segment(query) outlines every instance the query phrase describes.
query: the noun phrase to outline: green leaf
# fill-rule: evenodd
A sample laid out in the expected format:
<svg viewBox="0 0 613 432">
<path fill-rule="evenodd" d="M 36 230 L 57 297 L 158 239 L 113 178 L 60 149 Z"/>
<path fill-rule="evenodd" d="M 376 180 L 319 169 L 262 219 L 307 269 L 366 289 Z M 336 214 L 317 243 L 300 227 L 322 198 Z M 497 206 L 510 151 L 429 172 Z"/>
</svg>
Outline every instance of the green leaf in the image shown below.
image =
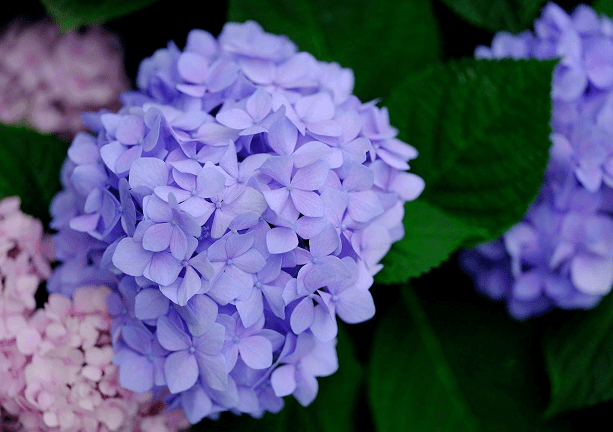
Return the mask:
<svg viewBox="0 0 613 432">
<path fill-rule="evenodd" d="M 44 135 L 28 129 L 10 126 L 0 125 L 0 198 L 18 195 L 21 199 L 21 208 L 23 212 L 34 216 L 45 222 L 49 221 L 49 206 L 52 198 L 56 192 L 60 190 L 60 168 L 67 154 L 68 145 L 56 138 L 48 135 Z"/>
<path fill-rule="evenodd" d="M 355 75 L 355 94 L 364 100 L 387 96 L 394 85 L 410 72 L 419 70 L 438 59 L 440 55 L 441 40 L 436 19 L 429 0 L 407 0 L 403 1 L 389 0 L 357 0 L 349 2 L 342 0 L 297 0 L 289 2 L 282 0 L 230 0 L 229 21 L 243 21 L 251 19 L 259 22 L 267 32 L 286 35 L 297 44 L 300 50 L 311 52 L 318 60 L 339 62 L 343 67 L 353 68 Z"/>
<path fill-rule="evenodd" d="M 613 18 L 613 0 L 596 0 L 592 5 L 593 9 L 597 12 L 601 14 L 607 15 L 608 17 Z"/>
<path fill-rule="evenodd" d="M 565 411 L 593 405 L 613 399 L 613 296 L 608 295 L 596 308 L 588 312 L 579 312 L 571 319 L 566 320 L 561 326 L 551 327 L 545 335 L 544 344 L 545 361 L 551 384 L 551 399 L 546 414 L 552 416 Z"/>
<path fill-rule="evenodd" d="M 548 157 L 551 102 L 549 94 L 553 62 L 503 60 L 499 61 L 464 60 L 446 65 L 437 65 L 405 79 L 395 90 L 388 103 L 392 123 L 400 129 L 400 138 L 414 145 L 420 154 L 411 164 L 411 171 L 425 179 L 426 189 L 418 199 L 405 205 L 405 237 L 395 244 L 383 260 L 384 268 L 376 277 L 377 282 L 387 284 L 405 282 L 426 272 L 442 263 L 457 249 L 495 238 L 521 219 L 540 188 Z"/>
<path fill-rule="evenodd" d="M 441 288 L 430 277 L 424 294 L 418 295 L 411 286 L 403 290 L 404 302 L 397 302 L 380 323 L 373 342 L 368 380 L 373 417 L 378 432 L 414 431 L 425 432 L 515 432 L 519 431 L 564 432 L 570 430 L 565 423 L 541 421 L 540 411 L 544 404 L 542 392 L 536 383 L 531 339 L 532 331 L 530 324 L 513 322 L 505 313 L 490 302 L 471 293 L 457 292 L 457 287 Z"/>
<path fill-rule="evenodd" d="M 301 406 L 292 396 L 285 398 L 286 405 L 280 413 L 275 414 L 267 413 L 260 419 L 255 419 L 245 415 L 237 417 L 229 413 L 222 415 L 221 419 L 214 421 L 207 419 L 192 427 L 192 431 L 220 432 L 224 431 L 275 432 L 295 430 L 302 432 L 351 432 L 355 430 L 352 420 L 353 413 L 359 390 L 362 384 L 362 367 L 355 356 L 351 341 L 343 327 L 339 325 L 337 349 L 339 361 L 339 368 L 337 372 L 329 377 L 323 377 L 317 378 L 319 385 L 319 392 L 314 402 L 306 408 Z"/>
<path fill-rule="evenodd" d="M 395 244 L 382 261 L 384 267 L 375 277 L 376 282 L 384 284 L 402 283 L 419 276 L 448 259 L 450 255 L 468 241 L 475 238 L 482 238 L 485 234 L 483 230 L 468 226 L 461 221 L 423 200 L 418 199 L 405 204 L 405 214 L 404 219 L 405 235 L 403 239 Z"/>
<path fill-rule="evenodd" d="M 532 23 L 547 0 L 440 0 L 456 13 L 465 20 L 476 26 L 484 28 L 495 32 L 500 31 L 506 31 L 517 33 L 532 27 Z"/>
<path fill-rule="evenodd" d="M 41 0 L 47 11 L 47 13 L 53 17 L 63 32 L 67 32 L 77 27 L 89 24 L 107 21 L 111 19 L 123 16 L 148 6 L 159 0 Z"/>
<path fill-rule="evenodd" d="M 487 229 L 484 240 L 496 238 L 521 219 L 540 188 L 548 158 L 551 104 L 550 93 L 554 61 L 522 60 L 507 60 L 495 61 L 466 59 L 461 61 L 431 67 L 426 71 L 409 77 L 397 87 L 388 103 L 392 123 L 400 130 L 400 138 L 416 147 L 420 154 L 411 164 L 411 171 L 421 176 L 426 181 L 426 188 L 419 200 L 424 200 L 469 226 Z"/>
</svg>

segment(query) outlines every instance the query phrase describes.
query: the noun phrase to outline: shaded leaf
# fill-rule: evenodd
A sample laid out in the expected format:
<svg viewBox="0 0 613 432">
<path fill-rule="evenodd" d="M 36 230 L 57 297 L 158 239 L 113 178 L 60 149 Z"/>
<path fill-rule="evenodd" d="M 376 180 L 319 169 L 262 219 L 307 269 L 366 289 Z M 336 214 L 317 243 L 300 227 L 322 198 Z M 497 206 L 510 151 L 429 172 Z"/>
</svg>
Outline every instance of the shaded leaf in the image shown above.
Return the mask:
<svg viewBox="0 0 613 432">
<path fill-rule="evenodd" d="M 607 15 L 608 17 L 613 18 L 613 0 L 595 0 L 592 5 L 592 8 L 597 12 L 601 14 Z"/>
<path fill-rule="evenodd" d="M 384 268 L 374 277 L 377 283 L 389 284 L 405 282 L 426 272 L 447 260 L 452 253 L 468 241 L 474 238 L 480 238 L 485 235 L 483 230 L 469 226 L 438 208 L 420 199 L 405 204 L 405 214 L 404 219 L 405 235 L 402 240 L 394 244 L 382 261 Z"/>
<path fill-rule="evenodd" d="M 410 72 L 420 70 L 440 57 L 440 36 L 437 23 L 429 0 L 407 0 L 399 2 L 394 0 L 360 0 L 349 2 L 342 0 L 297 0 L 290 2 L 279 0 L 230 0 L 229 20 L 240 22 L 251 19 L 260 23 L 267 32 L 286 35 L 298 45 L 299 49 L 313 54 L 318 60 L 338 62 L 341 66 L 353 68 L 355 75 L 355 94 L 364 100 L 387 96 L 394 85 Z"/>
<path fill-rule="evenodd" d="M 48 14 L 54 18 L 63 32 L 66 32 L 83 25 L 107 21 L 111 19 L 123 16 L 148 6 L 159 0 L 41 0 L 47 10 Z"/>
<path fill-rule="evenodd" d="M 506 31 L 517 33 L 526 29 L 532 27 L 532 23 L 547 0 L 440 0 L 461 17 L 472 24 L 495 32 L 500 31 Z"/>
<path fill-rule="evenodd" d="M 544 340 L 544 350 L 547 369 L 551 383 L 551 400 L 546 413 L 549 417 L 565 411 L 593 405 L 613 399 L 613 296 L 608 295 L 596 308 L 588 312 L 580 312 L 557 328 L 549 328 Z"/>
<path fill-rule="evenodd" d="M 60 189 L 60 168 L 67 154 L 68 145 L 55 137 L 41 134 L 32 130 L 10 126 L 0 125 L 0 198 L 16 195 L 21 198 L 21 208 L 23 212 L 34 216 L 45 222 L 49 221 L 49 205 L 53 197 Z"/>
<path fill-rule="evenodd" d="M 480 241 L 496 238 L 522 217 L 540 188 L 548 158 L 551 104 L 550 93 L 554 61 L 522 60 L 507 60 L 495 61 L 468 59 L 444 65 L 437 65 L 405 79 L 394 91 L 388 105 L 392 122 L 400 131 L 399 137 L 417 148 L 420 154 L 411 164 L 411 171 L 423 177 L 427 185 L 419 200 L 424 200 L 467 225 L 487 229 L 486 234 Z"/>
<path fill-rule="evenodd" d="M 538 431 L 563 432 L 570 430 L 569 425 L 562 422 L 546 422 L 541 419 L 545 391 L 536 384 L 532 345 L 532 329 L 529 323 L 517 323 L 490 302 L 470 292 L 457 292 L 454 287 L 443 287 L 430 277 L 424 280 L 425 289 L 417 293 L 409 285 L 403 289 L 404 305 L 400 301 L 390 309 L 377 329 L 371 353 L 371 363 L 368 373 L 369 395 L 378 432 L 409 430 L 428 432 L 490 431 L 495 432 Z"/>
</svg>

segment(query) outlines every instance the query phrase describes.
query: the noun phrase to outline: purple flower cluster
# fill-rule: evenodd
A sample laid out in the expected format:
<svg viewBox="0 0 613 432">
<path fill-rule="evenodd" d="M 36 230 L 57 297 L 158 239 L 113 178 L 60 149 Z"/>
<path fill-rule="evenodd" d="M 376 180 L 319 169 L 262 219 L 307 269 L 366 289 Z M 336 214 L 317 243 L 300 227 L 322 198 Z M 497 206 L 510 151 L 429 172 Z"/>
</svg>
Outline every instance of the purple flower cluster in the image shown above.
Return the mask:
<svg viewBox="0 0 613 432">
<path fill-rule="evenodd" d="M 613 278 L 613 21 L 605 17 L 599 17 L 589 6 L 579 5 L 570 16 L 554 3 L 548 3 L 536 23 L 534 34 L 528 31 L 515 35 L 500 33 L 495 36 L 491 48 L 478 47 L 475 54 L 479 58 L 514 58 L 561 59 L 554 71 L 552 85 L 552 125 L 550 159 L 540 192 L 522 220 L 499 239 L 463 253 L 461 257 L 462 266 L 473 275 L 478 289 L 493 298 L 506 301 L 511 315 L 519 319 L 543 313 L 555 307 L 567 309 L 593 307 L 611 290 Z"/>
<path fill-rule="evenodd" d="M 285 37 L 266 33 L 255 22 L 227 23 L 218 39 L 201 30 L 191 31 L 183 52 L 172 43 L 142 62 L 137 79 L 139 91 L 124 94 L 125 105 L 117 114 L 105 112 L 86 116 L 87 124 L 97 135 L 80 134 L 75 138 L 62 171 L 64 190 L 55 197 L 51 210 L 59 265 L 48 284 L 50 290 L 71 295 L 76 286 L 103 282 L 116 290 L 109 298 L 115 354 L 123 387 L 138 392 L 168 388 L 170 408 L 181 406 L 192 423 L 227 410 L 257 416 L 282 409 L 284 396 L 292 394 L 305 406 L 315 398 L 318 386 L 316 377 L 329 375 L 337 369 L 336 345 L 337 315 L 348 324 L 370 319 L 376 310 L 369 289 L 391 244 L 403 237 L 404 202 L 416 199 L 424 188 L 423 179 L 406 171 L 418 152 L 396 138 L 397 130 L 390 125 L 387 110 L 352 96 L 353 72 L 336 64 L 319 62 L 310 54 L 300 51 Z"/>
</svg>

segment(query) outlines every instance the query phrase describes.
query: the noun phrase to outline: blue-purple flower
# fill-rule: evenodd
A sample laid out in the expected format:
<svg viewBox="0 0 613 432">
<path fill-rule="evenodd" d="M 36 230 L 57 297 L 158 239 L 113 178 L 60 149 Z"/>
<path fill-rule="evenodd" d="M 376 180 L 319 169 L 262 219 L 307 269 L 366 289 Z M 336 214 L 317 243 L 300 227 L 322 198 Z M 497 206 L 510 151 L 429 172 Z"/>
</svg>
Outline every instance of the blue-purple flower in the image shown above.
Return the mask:
<svg viewBox="0 0 613 432">
<path fill-rule="evenodd" d="M 101 113 L 85 118 L 95 136 L 81 135 L 74 141 L 62 171 L 63 190 L 54 200 L 52 211 L 60 264 L 48 288 L 68 294 L 80 281 L 109 283 L 115 290 L 108 304 L 114 317 L 113 338 L 123 386 L 140 391 L 167 389 L 169 407 L 182 406 L 191 422 L 229 410 L 256 416 L 281 409 L 284 396 L 292 394 L 305 406 L 317 395 L 317 377 L 332 374 L 338 367 L 336 355 L 337 315 L 349 324 L 371 319 L 376 310 L 369 290 L 382 257 L 403 234 L 404 202 L 418 198 L 425 182 L 408 171 L 408 161 L 418 156 L 414 148 L 396 139 L 385 109 L 352 96 L 353 72 L 338 65 L 319 62 L 308 53 L 297 53 L 296 46 L 285 37 L 265 33 L 255 22 L 226 24 L 218 40 L 206 32 L 193 29 L 182 52 L 173 43 L 142 62 L 137 81 L 140 90 L 124 94 L 125 106 L 117 113 Z"/>
<path fill-rule="evenodd" d="M 606 17 L 599 17 L 589 6 L 579 5 L 570 16 L 554 3 L 548 3 L 536 23 L 534 33 L 527 31 L 515 36 L 504 32 L 495 35 L 491 48 L 478 47 L 474 55 L 479 58 L 529 58 L 548 59 L 561 57 L 554 71 L 552 83 L 552 125 L 550 159 L 539 194 L 522 220 L 499 239 L 462 253 L 461 265 L 474 277 L 477 289 L 495 299 L 506 301 L 510 314 L 519 319 L 543 313 L 555 307 L 567 309 L 594 307 L 610 290 L 613 283 L 613 76 L 613 21 Z"/>
</svg>

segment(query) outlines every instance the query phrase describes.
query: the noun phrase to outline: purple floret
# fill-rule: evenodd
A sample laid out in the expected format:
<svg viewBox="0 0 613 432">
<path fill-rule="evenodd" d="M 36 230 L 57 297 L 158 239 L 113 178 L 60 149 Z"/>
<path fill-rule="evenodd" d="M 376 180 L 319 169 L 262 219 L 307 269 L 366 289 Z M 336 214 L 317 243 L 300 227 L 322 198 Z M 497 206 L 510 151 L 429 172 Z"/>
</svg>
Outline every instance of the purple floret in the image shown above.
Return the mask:
<svg viewBox="0 0 613 432">
<path fill-rule="evenodd" d="M 527 31 L 515 36 L 504 32 L 495 35 L 491 48 L 481 46 L 475 51 L 476 58 L 535 58 L 544 59 L 561 58 L 553 73 L 552 88 L 552 125 L 550 159 L 540 192 L 522 220 L 499 239 L 461 254 L 461 264 L 473 277 L 478 290 L 495 299 L 505 301 L 510 314 L 519 320 L 538 315 L 555 308 L 572 309 L 586 309 L 594 307 L 611 289 L 613 282 L 613 136 L 613 21 L 606 17 L 600 17 L 589 6 L 579 5 L 570 16 L 554 3 L 548 3 L 535 24 L 535 33 Z"/>
<path fill-rule="evenodd" d="M 191 31 L 184 52 L 172 44 L 142 62 L 137 81 L 140 90 L 123 95 L 125 106 L 117 113 L 104 112 L 86 117 L 96 136 L 81 134 L 75 139 L 62 173 L 63 189 L 51 205 L 60 264 L 47 287 L 70 295 L 80 283 L 105 283 L 115 288 L 108 305 L 114 318 L 112 334 L 122 385 L 136 391 L 166 392 L 169 407 L 181 406 L 192 423 L 228 410 L 257 416 L 281 410 L 284 396 L 293 395 L 305 406 L 317 396 L 317 377 L 331 374 L 339 367 L 336 355 L 337 315 L 348 324 L 369 320 L 376 311 L 370 291 L 381 258 L 403 234 L 404 203 L 417 198 L 425 186 L 422 178 L 404 171 L 417 153 L 413 147 L 396 139 L 397 130 L 390 126 L 386 110 L 352 96 L 353 72 L 338 65 L 319 62 L 308 53 L 297 53 L 295 45 L 285 37 L 265 33 L 255 22 L 226 24 L 218 40 L 203 30 Z"/>
</svg>

